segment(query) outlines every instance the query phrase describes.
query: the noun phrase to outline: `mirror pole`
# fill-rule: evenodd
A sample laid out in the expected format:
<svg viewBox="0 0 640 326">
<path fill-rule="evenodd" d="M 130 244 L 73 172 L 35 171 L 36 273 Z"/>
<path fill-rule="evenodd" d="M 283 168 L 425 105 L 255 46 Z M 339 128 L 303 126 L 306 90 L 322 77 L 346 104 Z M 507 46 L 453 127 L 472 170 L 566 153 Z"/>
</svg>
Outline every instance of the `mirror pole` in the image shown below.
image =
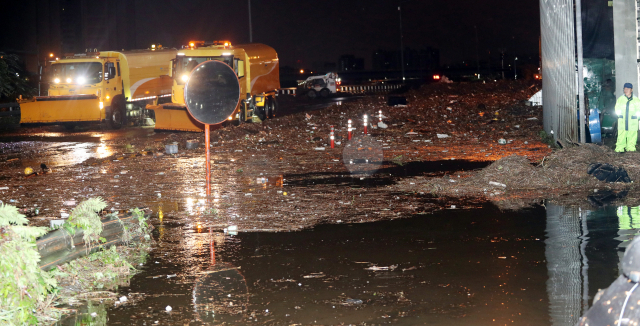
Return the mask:
<svg viewBox="0 0 640 326">
<path fill-rule="evenodd" d="M 208 124 L 204 124 L 205 130 L 205 137 L 206 159 L 206 193 L 207 197 L 209 197 L 211 193 L 210 183 L 211 175 L 210 154 L 210 125 Z"/>
</svg>

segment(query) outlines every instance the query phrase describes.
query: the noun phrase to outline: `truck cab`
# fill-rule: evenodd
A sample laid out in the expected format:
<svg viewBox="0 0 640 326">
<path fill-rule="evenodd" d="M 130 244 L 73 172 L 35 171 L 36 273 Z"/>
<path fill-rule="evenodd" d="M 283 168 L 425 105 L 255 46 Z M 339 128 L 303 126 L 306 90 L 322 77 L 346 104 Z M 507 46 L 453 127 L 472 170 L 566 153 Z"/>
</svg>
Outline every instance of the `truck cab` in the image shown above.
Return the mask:
<svg viewBox="0 0 640 326">
<path fill-rule="evenodd" d="M 196 41 L 191 41 L 187 46 L 178 52 L 176 57 L 172 62 L 172 76 L 173 80 L 172 95 L 172 103 L 185 106 L 184 95 L 184 88 L 193 69 L 200 64 L 210 60 L 215 60 L 225 63 L 234 70 L 239 81 L 240 87 L 241 100 L 235 111 L 228 119 L 243 122 L 255 116 L 262 120 L 275 116 L 276 104 L 275 98 L 276 90 L 280 88 L 279 77 L 279 60 L 274 49 L 262 44 L 249 44 L 233 46 L 230 41 L 216 41 L 212 42 Z"/>
<path fill-rule="evenodd" d="M 123 83 L 120 68 L 120 59 L 116 57 L 100 57 L 100 53 L 88 53 L 57 61 L 51 64 L 51 83 L 48 92 L 48 96 L 67 96 L 94 95 L 98 98 L 100 109 L 110 106 L 115 95 L 124 95 Z"/>
</svg>

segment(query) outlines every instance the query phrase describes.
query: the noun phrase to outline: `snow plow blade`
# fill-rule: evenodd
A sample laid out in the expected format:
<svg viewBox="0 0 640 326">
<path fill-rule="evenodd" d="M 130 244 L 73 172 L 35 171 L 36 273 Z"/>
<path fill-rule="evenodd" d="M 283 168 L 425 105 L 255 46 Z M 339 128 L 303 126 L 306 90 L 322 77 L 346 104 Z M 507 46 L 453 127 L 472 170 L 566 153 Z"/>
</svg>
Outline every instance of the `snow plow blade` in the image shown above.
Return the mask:
<svg viewBox="0 0 640 326">
<path fill-rule="evenodd" d="M 105 116 L 104 109 L 100 109 L 100 99 L 95 95 L 77 95 L 75 96 L 48 96 L 36 97 L 33 99 L 20 102 L 21 119 L 20 122 L 25 124 L 34 123 L 53 123 L 70 122 L 101 121 Z"/>
<path fill-rule="evenodd" d="M 197 132 L 204 132 L 204 125 L 194 119 L 188 112 L 186 106 L 179 104 L 168 103 L 170 104 L 155 105 L 147 105 L 146 109 L 154 110 L 155 114 L 155 129 L 164 130 L 186 131 Z"/>
</svg>

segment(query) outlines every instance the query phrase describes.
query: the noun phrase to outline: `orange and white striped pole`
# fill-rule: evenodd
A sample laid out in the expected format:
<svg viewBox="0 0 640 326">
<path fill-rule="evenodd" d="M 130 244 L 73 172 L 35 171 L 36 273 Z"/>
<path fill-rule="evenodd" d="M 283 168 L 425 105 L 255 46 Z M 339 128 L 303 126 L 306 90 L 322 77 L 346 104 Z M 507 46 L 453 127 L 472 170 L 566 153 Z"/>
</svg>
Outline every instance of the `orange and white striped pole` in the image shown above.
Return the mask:
<svg viewBox="0 0 640 326">
<path fill-rule="evenodd" d="M 331 125 L 330 140 L 332 150 L 335 146 L 334 128 L 334 127 L 335 126 Z"/>
<path fill-rule="evenodd" d="M 367 115 L 364 115 L 364 134 L 367 135 L 368 133 L 368 119 Z"/>
<path fill-rule="evenodd" d="M 352 121 L 350 118 L 348 121 L 348 140 L 351 140 L 352 136 Z"/>
</svg>

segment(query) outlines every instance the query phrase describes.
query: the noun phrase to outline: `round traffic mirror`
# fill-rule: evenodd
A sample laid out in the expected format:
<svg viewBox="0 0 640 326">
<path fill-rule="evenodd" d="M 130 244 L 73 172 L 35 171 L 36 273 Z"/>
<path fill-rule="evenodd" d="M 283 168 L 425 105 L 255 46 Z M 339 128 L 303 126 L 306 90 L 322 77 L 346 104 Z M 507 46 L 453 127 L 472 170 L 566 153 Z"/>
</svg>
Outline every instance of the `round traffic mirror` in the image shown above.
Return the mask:
<svg viewBox="0 0 640 326">
<path fill-rule="evenodd" d="M 217 124 L 225 121 L 233 114 L 240 100 L 240 86 L 239 81 L 233 69 L 223 62 L 212 60 L 201 63 L 193 69 L 185 86 L 184 92 L 187 109 L 194 119 L 204 124 Z"/>
</svg>

